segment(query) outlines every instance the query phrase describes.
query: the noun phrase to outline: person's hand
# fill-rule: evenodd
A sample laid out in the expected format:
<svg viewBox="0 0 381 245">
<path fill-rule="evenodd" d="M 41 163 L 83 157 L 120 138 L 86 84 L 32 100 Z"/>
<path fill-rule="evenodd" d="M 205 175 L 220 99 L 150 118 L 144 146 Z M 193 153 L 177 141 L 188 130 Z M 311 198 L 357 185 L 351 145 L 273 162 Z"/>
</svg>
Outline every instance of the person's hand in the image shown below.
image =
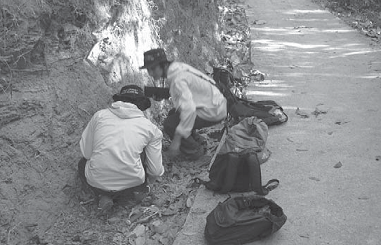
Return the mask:
<svg viewBox="0 0 381 245">
<path fill-rule="evenodd" d="M 166 155 L 170 158 L 174 158 L 181 154 L 180 150 L 178 149 L 171 148 L 171 145 L 166 152 Z"/>
<path fill-rule="evenodd" d="M 148 175 L 147 178 L 148 183 L 147 184 L 149 185 L 154 183 L 158 178 L 157 176 Z"/>
</svg>

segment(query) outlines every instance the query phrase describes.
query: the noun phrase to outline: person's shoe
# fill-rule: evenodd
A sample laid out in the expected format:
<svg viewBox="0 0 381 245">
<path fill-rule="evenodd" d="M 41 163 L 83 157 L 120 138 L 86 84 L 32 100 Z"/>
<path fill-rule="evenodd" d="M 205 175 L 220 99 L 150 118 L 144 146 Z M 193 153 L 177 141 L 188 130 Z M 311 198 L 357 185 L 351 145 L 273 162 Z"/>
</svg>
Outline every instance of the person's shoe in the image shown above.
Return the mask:
<svg viewBox="0 0 381 245">
<path fill-rule="evenodd" d="M 101 215 L 105 214 L 109 211 L 110 211 L 114 204 L 112 199 L 110 197 L 106 196 L 100 196 L 98 204 L 98 214 L 102 214 Z"/>
</svg>

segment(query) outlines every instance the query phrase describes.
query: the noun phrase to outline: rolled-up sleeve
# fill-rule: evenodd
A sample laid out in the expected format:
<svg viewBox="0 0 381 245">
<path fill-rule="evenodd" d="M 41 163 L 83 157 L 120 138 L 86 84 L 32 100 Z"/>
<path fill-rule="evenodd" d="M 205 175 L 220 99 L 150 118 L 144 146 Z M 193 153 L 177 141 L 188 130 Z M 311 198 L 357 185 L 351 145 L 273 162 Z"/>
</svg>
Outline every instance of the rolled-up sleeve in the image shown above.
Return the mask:
<svg viewBox="0 0 381 245">
<path fill-rule="evenodd" d="M 164 171 L 164 168 L 162 162 L 162 138 L 163 136 L 161 131 L 157 128 L 155 128 L 154 131 L 154 136 L 145 148 L 146 157 L 146 161 L 145 164 L 147 168 L 147 174 L 153 176 L 159 176 L 163 175 Z"/>
<path fill-rule="evenodd" d="M 197 116 L 196 111 L 196 106 L 193 100 L 192 94 L 187 84 L 184 80 L 180 80 L 175 82 L 171 88 L 171 95 L 174 99 L 174 105 L 176 109 L 180 110 L 180 121 L 175 131 L 180 135 L 185 138 L 189 137 L 193 128 L 195 120 Z"/>
</svg>

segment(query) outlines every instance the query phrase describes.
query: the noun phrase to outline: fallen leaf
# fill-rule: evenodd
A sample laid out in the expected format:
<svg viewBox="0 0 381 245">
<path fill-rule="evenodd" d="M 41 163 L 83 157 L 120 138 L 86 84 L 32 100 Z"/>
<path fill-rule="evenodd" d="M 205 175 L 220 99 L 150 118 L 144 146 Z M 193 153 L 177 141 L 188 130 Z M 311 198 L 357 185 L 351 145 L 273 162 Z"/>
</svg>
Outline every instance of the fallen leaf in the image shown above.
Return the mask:
<svg viewBox="0 0 381 245">
<path fill-rule="evenodd" d="M 285 138 L 289 141 L 291 142 L 295 142 L 289 138 Z"/>
<path fill-rule="evenodd" d="M 139 238 L 138 236 L 135 240 L 135 245 L 145 245 L 146 243 L 146 238 L 141 236 Z"/>
<path fill-rule="evenodd" d="M 155 220 L 157 221 L 152 222 L 152 230 L 156 233 L 157 233 L 161 234 L 165 232 L 166 228 L 167 228 L 165 224 L 159 220 Z"/>
<path fill-rule="evenodd" d="M 320 181 L 320 179 L 315 177 L 309 177 L 309 179 L 316 181 Z"/>
<path fill-rule="evenodd" d="M 303 118 L 309 118 L 309 115 L 305 112 L 300 110 L 300 108 L 298 107 L 295 112 L 296 114 Z"/>
<path fill-rule="evenodd" d="M 334 165 L 334 168 L 341 168 L 342 167 L 342 163 L 340 161 Z"/>
<path fill-rule="evenodd" d="M 138 237 L 144 236 L 146 229 L 147 228 L 143 225 L 139 225 L 137 226 L 136 226 L 132 233 L 136 235 Z"/>
<path fill-rule="evenodd" d="M 262 20 L 257 20 L 253 21 L 253 24 L 258 25 L 262 25 L 268 23 L 266 21 Z"/>
<path fill-rule="evenodd" d="M 178 210 L 167 209 L 161 213 L 163 214 L 161 215 L 165 216 L 169 216 L 174 215 L 178 213 Z"/>
<path fill-rule="evenodd" d="M 362 197 L 358 197 L 359 200 L 368 200 L 370 198 L 368 197 L 364 196 Z"/>
<path fill-rule="evenodd" d="M 324 110 L 316 108 L 311 114 L 315 115 L 316 117 L 321 114 L 327 114 L 328 111 L 326 110 Z"/>
<path fill-rule="evenodd" d="M 193 198 L 192 197 L 188 197 L 186 203 L 186 207 L 190 208 L 191 207 L 192 207 L 193 202 Z"/>
<path fill-rule="evenodd" d="M 170 244 L 170 242 L 168 238 L 166 237 L 161 236 L 159 240 L 162 244 Z"/>
<path fill-rule="evenodd" d="M 350 121 L 336 121 L 335 124 L 340 125 L 342 125 L 347 123 Z"/>
</svg>

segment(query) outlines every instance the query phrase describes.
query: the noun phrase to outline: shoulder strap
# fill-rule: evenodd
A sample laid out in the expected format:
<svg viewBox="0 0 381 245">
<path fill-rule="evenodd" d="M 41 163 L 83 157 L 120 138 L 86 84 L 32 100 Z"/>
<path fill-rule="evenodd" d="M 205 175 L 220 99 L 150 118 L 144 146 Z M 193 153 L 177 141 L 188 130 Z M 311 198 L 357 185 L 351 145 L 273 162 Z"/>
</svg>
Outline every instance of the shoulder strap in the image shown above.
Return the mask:
<svg viewBox="0 0 381 245">
<path fill-rule="evenodd" d="M 272 190 L 276 188 L 279 184 L 279 180 L 277 179 L 272 179 L 268 181 L 266 185 L 262 186 L 261 171 L 259 158 L 258 158 L 257 154 L 253 153 L 251 155 L 250 153 L 246 159 L 249 168 L 251 180 L 251 190 L 256 192 L 257 194 L 262 195 L 266 195 Z"/>
<path fill-rule="evenodd" d="M 214 85 L 217 85 L 211 81 L 214 81 L 212 78 L 208 79 L 205 77 L 197 73 L 196 73 L 189 69 L 186 69 L 185 71 L 190 73 L 204 80 L 209 82 L 210 83 Z M 206 74 L 205 76 L 207 76 Z"/>
<path fill-rule="evenodd" d="M 215 80 L 211 78 L 209 79 L 206 78 L 201 75 L 194 72 L 190 70 L 185 70 L 188 72 L 204 80 L 217 87 L 222 94 L 227 100 L 228 102 L 228 112 L 230 107 L 230 106 L 238 101 L 238 97 L 236 97 L 224 83 L 215 81 Z"/>
</svg>

